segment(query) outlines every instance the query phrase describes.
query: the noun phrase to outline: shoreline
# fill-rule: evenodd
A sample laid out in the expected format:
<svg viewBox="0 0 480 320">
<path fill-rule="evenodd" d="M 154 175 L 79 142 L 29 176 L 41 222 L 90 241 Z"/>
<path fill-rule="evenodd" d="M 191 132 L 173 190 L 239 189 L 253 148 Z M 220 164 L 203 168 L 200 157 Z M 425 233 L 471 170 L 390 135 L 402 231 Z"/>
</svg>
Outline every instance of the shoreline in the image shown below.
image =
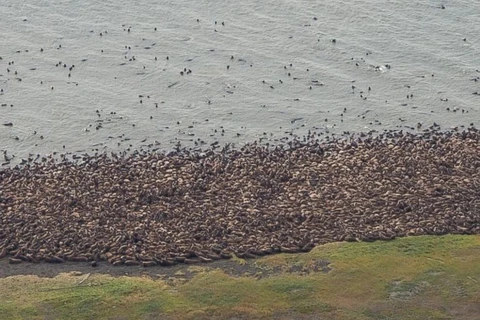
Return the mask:
<svg viewBox="0 0 480 320">
<path fill-rule="evenodd" d="M 97 265 L 102 260 L 114 265 L 170 266 L 181 263 L 192 264 L 232 258 L 251 258 L 282 252 L 288 253 L 307 252 L 320 244 L 341 241 L 365 241 L 386 240 L 409 235 L 440 234 L 480 234 L 479 199 L 480 132 L 474 127 L 462 132 L 449 131 L 429 132 L 425 136 L 401 132 L 384 133 L 374 137 L 368 134 L 349 140 L 333 140 L 325 144 L 311 137 L 305 141 L 297 140 L 283 147 L 275 146 L 270 149 L 252 142 L 239 149 L 225 149 L 221 152 L 159 154 L 147 153 L 121 157 L 102 155 L 96 158 L 88 156 L 83 163 L 46 161 L 0 171 L 0 185 L 4 191 L 0 199 L 0 222 L 4 227 L 0 234 L 0 257 L 8 257 L 10 263 L 45 261 L 55 263 L 68 261 L 87 262 Z"/>
<path fill-rule="evenodd" d="M 298 148 L 313 143 L 319 144 L 324 148 L 338 144 L 358 143 L 368 142 L 378 137 L 385 142 L 388 141 L 395 142 L 395 140 L 404 136 L 414 136 L 420 139 L 429 139 L 433 136 L 449 136 L 466 132 L 479 132 L 472 122 L 469 126 L 463 125 L 445 129 L 435 123 L 425 128 L 419 123 L 417 128 L 406 126 L 402 129 L 385 129 L 381 131 L 373 129 L 366 131 L 334 133 L 317 131 L 315 127 L 311 129 L 303 136 L 293 134 L 279 138 L 269 138 L 261 137 L 250 142 L 237 143 L 233 141 L 225 142 L 215 141 L 194 147 L 182 145 L 180 141 L 173 147 L 167 148 L 157 141 L 146 145 L 141 145 L 136 148 L 131 147 L 123 150 L 106 150 L 100 151 L 93 148 L 91 153 L 83 150 L 61 152 L 55 151 L 50 153 L 40 154 L 29 153 L 29 157 L 19 159 L 14 155 L 10 155 L 6 149 L 2 150 L 4 162 L 0 163 L 0 171 L 7 169 L 20 169 L 29 165 L 41 164 L 45 162 L 68 163 L 80 165 L 84 162 L 106 157 L 123 158 L 133 158 L 150 154 L 156 154 L 160 156 L 182 156 L 187 157 L 191 156 L 200 158 L 220 153 L 224 154 L 229 152 L 251 147 L 262 147 L 272 151 L 279 147 L 283 150 Z"/>
</svg>

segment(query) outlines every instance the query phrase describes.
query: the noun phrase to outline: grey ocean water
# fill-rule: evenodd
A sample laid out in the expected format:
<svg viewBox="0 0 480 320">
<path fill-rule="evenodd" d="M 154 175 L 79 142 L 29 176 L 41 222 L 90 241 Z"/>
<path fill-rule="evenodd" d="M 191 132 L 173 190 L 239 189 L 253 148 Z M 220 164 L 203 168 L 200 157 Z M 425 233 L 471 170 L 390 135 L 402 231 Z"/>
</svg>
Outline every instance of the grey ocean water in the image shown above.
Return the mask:
<svg viewBox="0 0 480 320">
<path fill-rule="evenodd" d="M 16 156 L 17 161 L 31 153 L 115 151 L 155 144 L 161 150 L 170 150 L 179 142 L 188 148 L 203 140 L 208 145 L 215 141 L 240 144 L 265 137 L 273 140 L 293 134 L 301 136 L 309 130 L 336 133 L 416 127 L 419 122 L 427 126 L 435 122 L 446 128 L 480 122 L 480 84 L 480 0 L 362 1 L 263 0 L 227 1 L 144 1 L 0 0 L 0 35 L 0 124 L 14 124 L 10 126 L 0 125 L 0 149 Z"/>
</svg>

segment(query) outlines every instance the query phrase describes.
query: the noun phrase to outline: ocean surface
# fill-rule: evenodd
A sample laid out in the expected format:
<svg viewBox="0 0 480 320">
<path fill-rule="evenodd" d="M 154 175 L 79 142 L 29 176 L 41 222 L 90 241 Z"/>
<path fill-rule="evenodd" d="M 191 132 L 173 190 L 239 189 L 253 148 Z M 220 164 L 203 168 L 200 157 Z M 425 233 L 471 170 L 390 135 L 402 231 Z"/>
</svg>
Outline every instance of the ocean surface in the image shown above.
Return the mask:
<svg viewBox="0 0 480 320">
<path fill-rule="evenodd" d="M 328 1 L 296 0 L 193 1 L 57 0 L 0 0 L 0 41 L 0 163 L 14 164 L 32 154 L 46 155 L 55 152 L 89 153 L 146 149 L 170 150 L 178 146 L 190 148 L 208 148 L 213 142 L 241 144 L 261 139 L 263 143 L 280 143 L 312 131 L 326 135 L 388 129 L 420 131 L 435 123 L 446 129 L 458 126 L 480 125 L 480 0 L 409 1 L 391 0 Z"/>
</svg>

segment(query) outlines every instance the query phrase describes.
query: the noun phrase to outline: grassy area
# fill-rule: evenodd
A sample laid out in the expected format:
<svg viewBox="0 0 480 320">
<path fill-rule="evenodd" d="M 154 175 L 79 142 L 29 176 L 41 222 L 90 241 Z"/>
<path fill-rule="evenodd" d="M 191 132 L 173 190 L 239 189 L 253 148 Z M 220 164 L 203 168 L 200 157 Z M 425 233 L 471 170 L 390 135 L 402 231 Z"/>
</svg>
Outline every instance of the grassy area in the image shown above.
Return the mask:
<svg viewBox="0 0 480 320">
<path fill-rule="evenodd" d="M 314 319 L 480 319 L 480 236 L 448 236 L 438 237 L 428 236 L 403 238 L 388 242 L 360 243 L 338 243 L 322 246 L 304 254 L 279 254 L 245 262 L 237 260 L 231 263 L 248 265 L 249 274 L 233 275 L 226 269 L 214 269 L 207 264 L 190 267 L 186 272 L 194 276 L 186 277 L 184 272 L 178 272 L 175 276 L 164 279 L 155 279 L 147 277 L 114 277 L 98 274 L 84 275 L 61 274 L 54 278 L 40 278 L 36 276 L 17 276 L 0 279 L 0 314 L 2 319 L 214 319 L 243 318 Z"/>
</svg>

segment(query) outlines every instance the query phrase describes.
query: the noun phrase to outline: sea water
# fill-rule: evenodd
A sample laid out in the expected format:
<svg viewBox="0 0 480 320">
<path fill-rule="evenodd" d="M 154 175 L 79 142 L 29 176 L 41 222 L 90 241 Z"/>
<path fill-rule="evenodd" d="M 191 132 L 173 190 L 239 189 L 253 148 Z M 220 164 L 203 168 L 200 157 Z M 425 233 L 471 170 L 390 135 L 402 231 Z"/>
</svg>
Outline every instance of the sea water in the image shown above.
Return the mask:
<svg viewBox="0 0 480 320">
<path fill-rule="evenodd" d="M 191 148 L 205 148 L 218 141 L 218 145 L 233 143 L 238 146 L 254 140 L 276 143 L 305 135 L 309 130 L 322 134 L 338 134 L 376 130 L 422 130 L 435 123 L 446 129 L 480 123 L 480 1 L 463 0 L 443 1 L 360 0 L 356 1 L 267 0 L 259 1 L 248 0 L 142 1 L 110 0 L 103 1 L 1 0 L 0 8 L 0 149 L 15 163 L 31 155 L 57 152 L 88 153 L 133 150 L 144 148 L 170 150 L 176 146 Z"/>
</svg>

